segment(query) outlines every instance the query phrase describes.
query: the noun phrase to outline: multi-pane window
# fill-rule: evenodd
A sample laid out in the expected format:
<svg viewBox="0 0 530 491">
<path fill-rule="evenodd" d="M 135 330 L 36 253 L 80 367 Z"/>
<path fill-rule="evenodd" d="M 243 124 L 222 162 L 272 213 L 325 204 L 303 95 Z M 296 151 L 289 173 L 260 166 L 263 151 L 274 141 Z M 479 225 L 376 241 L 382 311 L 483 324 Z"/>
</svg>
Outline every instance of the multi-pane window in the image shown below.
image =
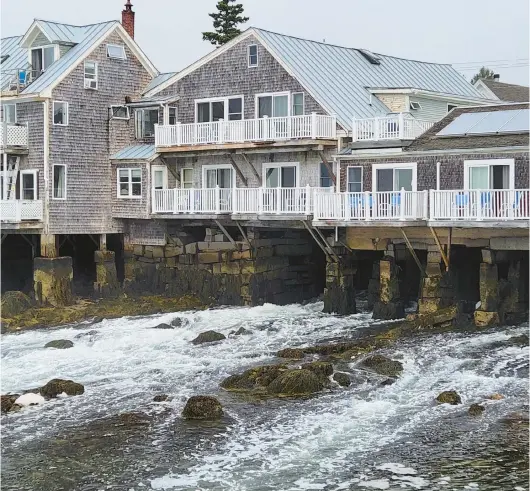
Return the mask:
<svg viewBox="0 0 530 491">
<path fill-rule="evenodd" d="M 382 192 L 383 191 L 399 191 L 403 189 L 406 191 L 412 191 L 416 188 L 414 167 L 410 166 L 405 166 L 403 167 L 391 167 L 375 168 L 376 173 L 375 178 L 376 191 Z"/>
<path fill-rule="evenodd" d="M 37 171 L 34 171 L 20 171 L 21 178 L 20 195 L 20 199 L 25 200 L 37 200 Z"/>
<path fill-rule="evenodd" d="M 158 124 L 159 113 L 157 108 L 153 109 L 139 109 L 135 111 L 136 123 L 136 139 L 143 139 L 147 137 L 153 137 L 155 133 L 155 124 Z"/>
<path fill-rule="evenodd" d="M 254 67 L 258 66 L 258 49 L 257 45 L 249 45 L 248 48 L 248 66 L 250 67 Z"/>
<path fill-rule="evenodd" d="M 53 164 L 53 199 L 66 199 L 66 166 L 63 164 Z"/>
<path fill-rule="evenodd" d="M 300 92 L 301 93 L 293 93 L 292 96 L 292 115 L 294 116 L 303 115 L 304 113 L 304 93 Z"/>
<path fill-rule="evenodd" d="M 347 184 L 348 192 L 363 192 L 362 177 L 362 167 L 357 167 L 351 166 L 347 168 Z"/>
<path fill-rule="evenodd" d="M 289 115 L 289 98 L 288 94 L 282 93 L 277 94 L 265 94 L 257 96 L 258 104 L 257 102 L 258 118 L 262 118 L 266 116 L 271 117 L 284 117 Z"/>
<path fill-rule="evenodd" d="M 333 186 L 333 182 L 328 168 L 324 163 L 320 163 L 320 187 L 331 187 Z"/>
<path fill-rule="evenodd" d="M 175 125 L 177 122 L 177 108 L 175 107 L 169 107 L 168 110 L 168 124 L 171 125 Z"/>
<path fill-rule="evenodd" d="M 107 47 L 107 55 L 109 58 L 120 59 L 126 59 L 126 57 L 125 50 L 123 45 L 118 45 L 108 44 Z"/>
<path fill-rule="evenodd" d="M 68 103 L 59 101 L 53 101 L 53 124 L 56 125 L 64 126 L 68 125 Z"/>
<path fill-rule="evenodd" d="M 17 119 L 16 108 L 16 104 L 3 104 L 2 107 L 2 122 L 10 123 L 15 124 Z"/>
<path fill-rule="evenodd" d="M 221 120 L 239 120 L 243 119 L 243 101 L 242 97 L 233 97 L 231 98 L 216 99 L 210 100 L 205 100 L 197 102 L 196 119 L 198 123 L 213 122 Z"/>
<path fill-rule="evenodd" d="M 207 189 L 208 188 L 215 188 L 217 185 L 221 188 L 230 188 L 235 187 L 234 177 L 233 170 L 232 166 L 203 166 L 203 176 L 205 179 Z"/>
<path fill-rule="evenodd" d="M 122 168 L 118 170 L 118 197 L 123 198 L 141 198 L 142 190 L 142 170 L 139 168 Z"/>
<path fill-rule="evenodd" d="M 97 62 L 87 60 L 84 64 L 84 87 L 88 89 L 98 89 L 98 67 Z"/>
<path fill-rule="evenodd" d="M 243 119 L 242 104 L 242 98 L 233 98 L 228 100 L 228 120 L 239 120 Z"/>
<path fill-rule="evenodd" d="M 180 181 L 181 185 L 181 188 L 186 189 L 192 188 L 193 186 L 193 169 L 191 168 L 183 168 L 181 171 L 181 177 Z"/>
</svg>

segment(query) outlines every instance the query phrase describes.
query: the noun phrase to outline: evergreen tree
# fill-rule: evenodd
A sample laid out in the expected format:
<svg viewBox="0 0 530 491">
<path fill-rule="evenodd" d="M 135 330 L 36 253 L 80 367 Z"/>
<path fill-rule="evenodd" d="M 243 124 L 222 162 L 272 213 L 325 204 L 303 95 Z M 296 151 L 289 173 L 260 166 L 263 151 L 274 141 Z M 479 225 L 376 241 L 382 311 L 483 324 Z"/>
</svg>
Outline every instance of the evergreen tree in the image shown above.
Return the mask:
<svg viewBox="0 0 530 491">
<path fill-rule="evenodd" d="M 202 32 L 203 39 L 208 41 L 215 46 L 220 46 L 226 43 L 241 33 L 238 25 L 248 21 L 250 19 L 242 15 L 244 10 L 242 4 L 235 4 L 235 0 L 220 0 L 217 4 L 217 12 L 208 14 L 213 18 L 213 26 L 216 32 Z"/>
<path fill-rule="evenodd" d="M 484 67 L 482 67 L 477 74 L 475 74 L 471 80 L 472 85 L 473 84 L 479 79 L 493 79 L 495 74 L 494 71 L 488 68 Z"/>
</svg>

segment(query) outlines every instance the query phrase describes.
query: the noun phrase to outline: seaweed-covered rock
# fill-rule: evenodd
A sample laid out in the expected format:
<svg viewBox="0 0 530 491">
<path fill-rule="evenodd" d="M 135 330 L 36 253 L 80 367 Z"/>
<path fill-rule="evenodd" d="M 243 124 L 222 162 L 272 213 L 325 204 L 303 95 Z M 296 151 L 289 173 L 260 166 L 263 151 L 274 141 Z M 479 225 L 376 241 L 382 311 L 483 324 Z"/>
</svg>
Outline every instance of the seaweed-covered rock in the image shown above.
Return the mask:
<svg viewBox="0 0 530 491">
<path fill-rule="evenodd" d="M 155 329 L 172 329 L 175 327 L 166 323 L 162 323 L 158 325 L 153 327 Z"/>
<path fill-rule="evenodd" d="M 84 394 L 84 386 L 71 380 L 57 379 L 51 379 L 47 384 L 40 388 L 40 393 L 43 397 L 48 398 L 55 398 L 60 394 L 65 393 L 70 396 L 79 395 Z"/>
<path fill-rule="evenodd" d="M 196 338 L 191 341 L 195 345 L 199 344 L 208 343 L 219 341 L 226 339 L 226 336 L 221 333 L 211 330 L 199 334 Z"/>
<path fill-rule="evenodd" d="M 153 399 L 154 402 L 166 402 L 171 400 L 172 398 L 166 394 L 158 394 L 160 395 L 156 395 Z"/>
<path fill-rule="evenodd" d="M 221 387 L 229 391 L 242 391 L 263 390 L 287 368 L 283 363 L 278 365 L 272 365 L 258 366 L 250 369 L 240 374 L 236 374 L 228 377 L 221 382 Z"/>
<path fill-rule="evenodd" d="M 333 374 L 333 366 L 330 362 L 317 361 L 313 361 L 315 362 L 306 363 L 302 365 L 302 369 L 310 370 L 321 379 L 326 382 L 328 381 L 328 377 Z"/>
<path fill-rule="evenodd" d="M 343 387 L 347 387 L 351 385 L 351 380 L 349 375 L 345 373 L 341 372 L 335 372 L 333 375 L 333 380 Z"/>
<path fill-rule="evenodd" d="M 2 413 L 6 413 L 12 410 L 14 405 L 15 405 L 15 402 L 20 395 L 18 394 L 7 394 L 5 395 L 1 395 L 0 402 L 1 400 L 1 411 Z"/>
<path fill-rule="evenodd" d="M 312 371 L 305 369 L 293 369 L 291 370 L 287 370 L 282 373 L 267 386 L 267 393 L 279 396 L 303 396 L 313 394 L 322 390 L 324 385 L 321 379 Z"/>
<path fill-rule="evenodd" d="M 277 357 L 291 359 L 303 359 L 305 355 L 303 349 L 297 348 L 286 348 L 277 352 Z"/>
<path fill-rule="evenodd" d="M 468 414 L 472 416 L 481 416 L 485 409 L 485 407 L 479 404 L 475 403 L 476 404 L 473 404 L 469 407 Z"/>
<path fill-rule="evenodd" d="M 70 348 L 74 346 L 74 344 L 71 340 L 61 339 L 59 340 L 54 340 L 47 343 L 46 343 L 44 347 L 47 348 L 66 349 Z"/>
<path fill-rule="evenodd" d="M 455 391 L 453 390 L 449 390 L 451 391 L 445 391 L 441 393 L 436 397 L 436 401 L 441 404 L 445 403 L 453 405 L 457 405 L 462 403 L 460 395 Z"/>
<path fill-rule="evenodd" d="M 403 369 L 403 365 L 399 362 L 382 355 L 372 355 L 362 361 L 360 366 L 368 369 L 382 375 L 389 377 L 396 377 L 400 375 Z"/>
<path fill-rule="evenodd" d="M 3 317 L 10 317 L 21 314 L 31 307 L 32 303 L 30 298 L 26 295 L 20 291 L 8 291 L 2 294 L 1 303 L 1 311 Z"/>
<path fill-rule="evenodd" d="M 215 397 L 209 396 L 191 396 L 188 400 L 182 412 L 182 416 L 187 419 L 212 420 L 220 419 L 223 415 L 222 407 L 220 403 Z"/>
</svg>

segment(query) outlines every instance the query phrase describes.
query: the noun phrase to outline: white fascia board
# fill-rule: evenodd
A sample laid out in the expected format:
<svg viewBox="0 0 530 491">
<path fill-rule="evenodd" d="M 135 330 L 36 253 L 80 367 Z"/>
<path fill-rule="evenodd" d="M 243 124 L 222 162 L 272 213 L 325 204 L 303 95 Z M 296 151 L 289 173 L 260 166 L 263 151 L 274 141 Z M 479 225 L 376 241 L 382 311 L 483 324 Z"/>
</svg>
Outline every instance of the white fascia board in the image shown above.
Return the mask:
<svg viewBox="0 0 530 491">
<path fill-rule="evenodd" d="M 480 88 L 486 91 L 486 92 L 492 100 L 499 100 L 501 99 L 480 79 L 478 79 L 473 85 L 477 88 L 481 87 Z"/>
<path fill-rule="evenodd" d="M 49 97 L 44 97 L 38 94 L 26 94 L 23 96 L 18 95 L 6 96 L 2 95 L 1 98 L 2 102 L 20 103 L 35 102 L 41 102 L 49 99 Z"/>
<path fill-rule="evenodd" d="M 30 27 L 19 43 L 20 47 L 24 48 L 29 49 L 35 38 L 37 37 L 38 33 L 42 33 L 52 44 L 53 40 L 49 38 L 45 31 L 42 29 L 38 20 L 34 20 Z"/>
<path fill-rule="evenodd" d="M 412 88 L 394 88 L 390 89 L 374 88 L 367 88 L 367 90 L 373 94 L 399 94 L 416 95 L 432 99 L 460 102 L 475 102 L 482 104 L 491 103 L 498 100 L 497 98 L 491 99 L 476 97 L 471 97 L 452 94 Z"/>
<path fill-rule="evenodd" d="M 135 41 L 127 32 L 123 27 L 121 23 L 117 23 L 115 28 L 120 36 L 128 47 L 139 60 L 152 77 L 156 77 L 159 73 L 154 65 L 140 47 Z"/>
</svg>

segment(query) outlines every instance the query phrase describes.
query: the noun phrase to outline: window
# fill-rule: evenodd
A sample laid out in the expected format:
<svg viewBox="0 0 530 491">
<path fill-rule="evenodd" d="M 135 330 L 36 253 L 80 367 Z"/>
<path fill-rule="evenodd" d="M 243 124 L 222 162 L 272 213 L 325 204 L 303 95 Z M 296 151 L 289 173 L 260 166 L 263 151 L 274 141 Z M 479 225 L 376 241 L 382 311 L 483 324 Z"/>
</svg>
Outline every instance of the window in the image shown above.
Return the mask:
<svg viewBox="0 0 530 491">
<path fill-rule="evenodd" d="M 68 116 L 68 102 L 53 101 L 53 125 L 67 126 L 69 121 Z"/>
<path fill-rule="evenodd" d="M 53 164 L 53 199 L 66 199 L 66 165 L 62 164 Z"/>
<path fill-rule="evenodd" d="M 348 166 L 347 169 L 347 188 L 348 192 L 363 192 L 363 184 L 362 179 L 363 175 L 363 171 L 362 167 L 358 166 Z"/>
<path fill-rule="evenodd" d="M 271 117 L 283 117 L 289 115 L 289 93 L 277 93 L 275 94 L 261 94 L 256 96 L 257 100 L 256 109 L 258 118 L 262 118 L 266 116 Z"/>
<path fill-rule="evenodd" d="M 177 122 L 177 108 L 175 107 L 169 107 L 168 110 L 168 124 L 171 125 L 175 125 Z"/>
<path fill-rule="evenodd" d="M 206 186 L 206 188 L 215 188 L 217 185 L 221 188 L 235 188 L 235 174 L 233 168 L 229 163 L 224 165 L 203 165 L 203 182 Z"/>
<path fill-rule="evenodd" d="M 85 61 L 84 66 L 84 87 L 87 89 L 98 89 L 98 66 L 96 62 L 92 61 Z"/>
<path fill-rule="evenodd" d="M 2 122 L 15 124 L 17 121 L 17 117 L 16 104 L 5 104 L 3 105 L 2 106 Z"/>
<path fill-rule="evenodd" d="M 155 133 L 155 124 L 158 124 L 159 113 L 157 108 L 155 109 L 138 109 L 135 111 L 136 123 L 136 139 L 143 139 L 149 137 L 153 137 Z"/>
<path fill-rule="evenodd" d="M 139 168 L 118 168 L 118 198 L 141 198 L 142 190 L 142 170 Z"/>
<path fill-rule="evenodd" d="M 20 194 L 20 199 L 25 200 L 37 200 L 37 171 L 33 170 L 24 170 L 20 172 L 21 179 Z"/>
<path fill-rule="evenodd" d="M 478 160 L 464 161 L 464 189 L 514 189 L 515 185 L 514 176 L 514 159 L 495 159 L 493 160 Z"/>
<path fill-rule="evenodd" d="M 411 164 L 374 164 L 372 167 L 373 177 L 373 181 L 375 184 L 375 191 L 381 192 L 386 191 L 399 191 L 403 189 L 406 191 L 416 191 L 416 163 Z"/>
<path fill-rule="evenodd" d="M 333 182 L 328 169 L 326 165 L 324 163 L 320 163 L 320 187 L 331 187 L 333 186 Z"/>
<path fill-rule="evenodd" d="M 38 76 L 50 66 L 54 63 L 55 59 L 55 46 L 49 46 L 45 47 L 35 48 L 31 50 L 31 68 L 34 76 Z"/>
<path fill-rule="evenodd" d="M 107 57 L 115 59 L 122 59 L 122 60 L 126 59 L 126 57 L 125 50 L 123 45 L 118 45 L 108 44 L 107 47 Z"/>
<path fill-rule="evenodd" d="M 410 109 L 413 110 L 417 110 L 421 109 L 421 106 L 419 102 L 414 101 L 410 101 Z"/>
<path fill-rule="evenodd" d="M 243 119 L 243 111 L 242 107 L 243 105 L 242 98 L 233 98 L 228 100 L 228 120 L 239 120 Z"/>
<path fill-rule="evenodd" d="M 168 185 L 168 180 L 167 167 L 163 166 L 152 166 L 152 184 L 154 189 L 167 189 Z"/>
<path fill-rule="evenodd" d="M 298 163 L 291 163 L 287 164 L 264 164 L 265 183 L 265 187 L 271 188 L 279 187 L 286 188 L 298 187 L 299 181 Z"/>
<path fill-rule="evenodd" d="M 304 93 L 300 92 L 301 93 L 293 93 L 292 96 L 292 114 L 293 116 L 304 115 Z"/>
<path fill-rule="evenodd" d="M 458 107 L 457 105 L 453 104 L 448 104 L 447 107 L 447 111 L 449 112 L 454 109 Z"/>
<path fill-rule="evenodd" d="M 181 171 L 181 178 L 180 180 L 181 188 L 185 189 L 189 189 L 193 187 L 193 169 L 191 168 L 183 168 Z"/>
<path fill-rule="evenodd" d="M 243 96 L 233 97 L 196 100 L 196 122 L 200 123 L 207 122 L 215 122 L 221 120 L 239 120 L 243 119 L 243 99 Z"/>
<path fill-rule="evenodd" d="M 111 115 L 112 119 L 116 119 L 129 120 L 130 118 L 129 107 L 127 106 L 111 106 Z"/>
<path fill-rule="evenodd" d="M 258 65 L 258 49 L 257 45 L 249 45 L 248 48 L 248 67 L 257 67 Z"/>
</svg>

